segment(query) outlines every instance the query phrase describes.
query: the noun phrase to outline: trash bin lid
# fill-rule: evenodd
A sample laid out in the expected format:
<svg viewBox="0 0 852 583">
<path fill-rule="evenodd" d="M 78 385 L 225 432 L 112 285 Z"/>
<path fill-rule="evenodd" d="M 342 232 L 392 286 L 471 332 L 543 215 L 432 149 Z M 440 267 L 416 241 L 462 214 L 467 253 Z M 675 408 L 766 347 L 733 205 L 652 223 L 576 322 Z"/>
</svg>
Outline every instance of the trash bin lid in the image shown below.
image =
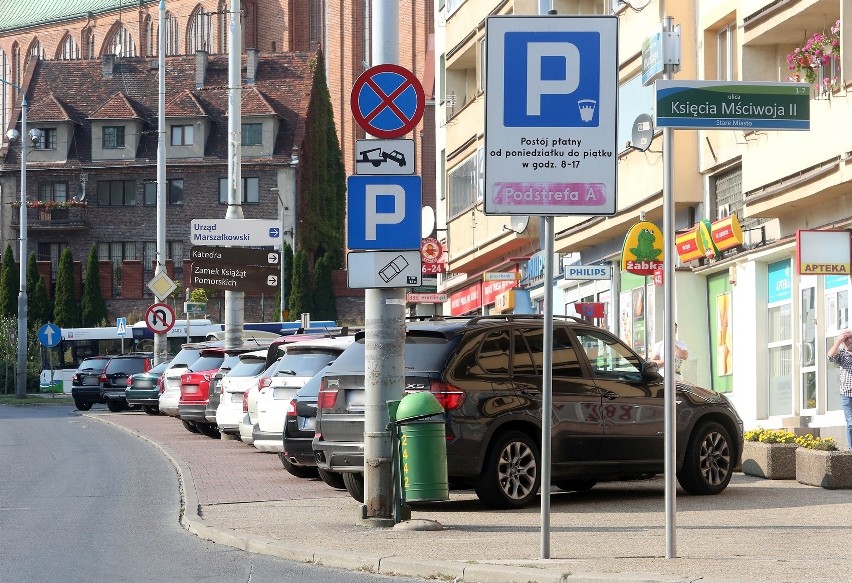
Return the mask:
<svg viewBox="0 0 852 583">
<path fill-rule="evenodd" d="M 396 413 L 396 420 L 399 422 L 439 414 L 445 411 L 433 394 L 427 391 L 419 391 L 407 394 L 401 400 Z"/>
</svg>

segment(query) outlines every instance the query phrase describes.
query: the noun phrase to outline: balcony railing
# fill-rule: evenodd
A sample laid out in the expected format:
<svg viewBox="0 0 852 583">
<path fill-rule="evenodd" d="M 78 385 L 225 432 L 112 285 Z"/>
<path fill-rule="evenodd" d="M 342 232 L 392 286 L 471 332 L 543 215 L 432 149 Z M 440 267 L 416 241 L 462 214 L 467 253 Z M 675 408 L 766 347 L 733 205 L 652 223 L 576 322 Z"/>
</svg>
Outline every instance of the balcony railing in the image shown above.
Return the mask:
<svg viewBox="0 0 852 583">
<path fill-rule="evenodd" d="M 89 229 L 86 207 L 73 206 L 68 208 L 27 208 L 27 228 L 34 230 L 68 230 Z M 17 229 L 20 225 L 20 215 L 17 208 L 11 218 L 11 226 Z"/>
</svg>

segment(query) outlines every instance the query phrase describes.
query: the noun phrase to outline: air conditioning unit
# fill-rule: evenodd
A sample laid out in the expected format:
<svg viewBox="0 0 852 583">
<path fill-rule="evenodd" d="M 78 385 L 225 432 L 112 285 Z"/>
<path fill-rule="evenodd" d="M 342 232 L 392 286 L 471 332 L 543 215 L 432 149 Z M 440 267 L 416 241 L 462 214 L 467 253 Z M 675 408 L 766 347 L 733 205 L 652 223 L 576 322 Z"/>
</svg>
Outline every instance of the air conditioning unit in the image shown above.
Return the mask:
<svg viewBox="0 0 852 583">
<path fill-rule="evenodd" d="M 717 220 L 725 218 L 732 214 L 731 209 L 731 204 L 725 204 L 723 205 L 718 205 L 717 210 Z"/>
</svg>

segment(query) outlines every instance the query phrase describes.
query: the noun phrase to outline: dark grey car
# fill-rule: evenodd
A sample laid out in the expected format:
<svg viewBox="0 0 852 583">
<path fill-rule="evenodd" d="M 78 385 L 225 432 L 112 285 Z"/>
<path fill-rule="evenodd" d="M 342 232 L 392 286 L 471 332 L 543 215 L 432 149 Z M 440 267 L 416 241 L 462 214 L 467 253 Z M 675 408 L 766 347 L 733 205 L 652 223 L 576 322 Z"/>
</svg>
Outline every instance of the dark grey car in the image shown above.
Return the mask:
<svg viewBox="0 0 852 583">
<path fill-rule="evenodd" d="M 540 487 L 543 336 L 543 317 L 527 315 L 494 316 L 467 318 L 437 318 L 427 321 L 413 321 L 406 324 L 405 391 L 431 390 L 445 409 L 448 476 L 454 483 L 472 484 L 483 503 L 499 509 L 529 505 Z M 656 370 L 611 333 L 575 318 L 561 317 L 553 324 L 552 483 L 565 490 L 587 490 L 598 482 L 649 477 L 664 471 L 664 403 L 662 378 Z M 717 494 L 726 488 L 742 451 L 742 422 L 730 402 L 720 394 L 685 383 L 677 383 L 677 477 L 683 489 L 691 494 Z M 347 488 L 354 497 L 362 496 L 365 341 L 362 334 L 327 370 L 321 384 L 314 451 L 319 468 L 346 473 Z"/>
</svg>

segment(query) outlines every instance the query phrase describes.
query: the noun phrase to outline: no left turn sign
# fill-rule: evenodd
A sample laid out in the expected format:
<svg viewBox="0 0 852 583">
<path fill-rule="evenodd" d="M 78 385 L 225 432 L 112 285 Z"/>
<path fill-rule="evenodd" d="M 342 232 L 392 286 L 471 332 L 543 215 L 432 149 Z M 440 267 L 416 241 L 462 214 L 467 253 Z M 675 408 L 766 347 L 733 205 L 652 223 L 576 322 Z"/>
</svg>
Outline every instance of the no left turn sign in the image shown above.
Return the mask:
<svg viewBox="0 0 852 583">
<path fill-rule="evenodd" d="M 150 306 L 147 310 L 145 316 L 146 325 L 153 333 L 164 333 L 169 331 L 174 325 L 176 317 L 173 308 L 167 304 L 159 303 Z"/>
</svg>

